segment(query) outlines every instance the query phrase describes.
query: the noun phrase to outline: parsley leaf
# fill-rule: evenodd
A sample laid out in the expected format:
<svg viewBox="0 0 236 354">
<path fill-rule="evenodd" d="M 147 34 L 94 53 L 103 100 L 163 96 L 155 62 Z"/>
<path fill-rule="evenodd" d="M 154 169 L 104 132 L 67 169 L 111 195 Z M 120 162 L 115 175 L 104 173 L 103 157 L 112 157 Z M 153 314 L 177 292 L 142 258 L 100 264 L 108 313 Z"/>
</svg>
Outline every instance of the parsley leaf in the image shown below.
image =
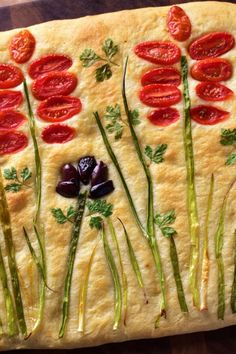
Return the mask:
<svg viewBox="0 0 236 354">
<path fill-rule="evenodd" d="M 141 122 L 139 118 L 139 111 L 136 109 L 132 110 L 134 111 L 130 111 L 131 121 L 132 121 L 132 125 L 136 126 L 140 124 Z"/>
<path fill-rule="evenodd" d="M 114 45 L 114 43 L 112 39 L 108 38 L 109 39 L 106 39 L 102 47 L 102 49 L 104 52 L 106 56 L 109 60 L 116 54 L 117 54 L 118 50 L 118 45 Z"/>
<path fill-rule="evenodd" d="M 59 224 L 63 224 L 67 222 L 68 221 L 72 223 L 73 223 L 72 219 L 76 214 L 76 212 L 73 206 L 70 206 L 67 210 L 66 216 L 61 209 L 62 208 L 55 208 L 51 209 L 52 214 L 56 220 Z"/>
<path fill-rule="evenodd" d="M 92 201 L 88 201 L 87 204 L 88 209 L 90 213 L 90 215 L 93 214 L 98 213 L 105 217 L 108 217 L 112 215 L 113 205 L 109 203 L 106 202 L 106 200 L 97 199 L 99 200 Z"/>
<path fill-rule="evenodd" d="M 162 214 L 157 214 L 154 219 L 155 224 L 157 224 L 161 231 L 162 235 L 168 238 L 172 237 L 177 234 L 176 230 L 168 225 L 170 225 L 174 223 L 176 219 L 175 212 L 174 210 L 171 210 L 167 212 Z"/>
<path fill-rule="evenodd" d="M 102 225 L 103 219 L 99 216 L 95 216 L 97 217 L 91 217 L 89 223 L 89 225 L 91 229 L 96 228 L 98 230 L 102 229 Z"/>
<path fill-rule="evenodd" d="M 220 143 L 225 146 L 232 145 L 236 142 L 236 128 L 231 130 L 229 129 L 222 129 L 221 132 L 221 138 Z"/>
<path fill-rule="evenodd" d="M 18 183 L 14 183 L 6 185 L 5 189 L 6 191 L 10 191 L 14 193 L 15 193 L 21 190 L 22 186 L 22 184 Z"/>
<path fill-rule="evenodd" d="M 7 180 L 16 180 L 17 178 L 17 172 L 15 168 L 13 167 L 10 168 L 12 169 L 4 169 L 3 174 L 4 178 Z"/>
<path fill-rule="evenodd" d="M 95 75 L 97 83 L 98 82 L 104 82 L 102 81 L 107 80 L 112 76 L 112 72 L 111 69 L 110 64 L 106 64 L 96 69 Z"/>
<path fill-rule="evenodd" d="M 26 181 L 31 178 L 32 174 L 32 172 L 28 169 L 30 168 L 26 167 L 21 171 L 20 175 L 23 181 Z"/>
<path fill-rule="evenodd" d="M 105 118 L 110 121 L 110 123 L 106 125 L 106 128 L 109 133 L 114 133 L 115 131 L 115 140 L 119 140 L 122 136 L 124 127 L 123 128 L 123 124 L 121 124 L 121 116 L 120 107 L 117 103 L 114 107 L 112 106 L 108 106 L 106 107 L 106 111 Z"/>
<path fill-rule="evenodd" d="M 236 161 L 236 153 L 231 153 L 227 158 L 226 162 L 224 163 L 227 165 L 233 165 Z"/>
<path fill-rule="evenodd" d="M 148 144 L 145 148 L 144 152 L 147 157 L 153 162 L 157 164 L 158 164 L 164 161 L 164 157 L 163 157 L 165 153 L 167 148 L 167 144 L 159 144 L 155 149 L 151 148 Z"/>
<path fill-rule="evenodd" d="M 80 58 L 80 59 L 83 63 L 84 68 L 85 67 L 89 67 L 91 66 L 97 61 L 101 59 L 101 57 L 96 54 L 94 50 L 90 49 L 86 49 L 81 53 Z"/>
</svg>

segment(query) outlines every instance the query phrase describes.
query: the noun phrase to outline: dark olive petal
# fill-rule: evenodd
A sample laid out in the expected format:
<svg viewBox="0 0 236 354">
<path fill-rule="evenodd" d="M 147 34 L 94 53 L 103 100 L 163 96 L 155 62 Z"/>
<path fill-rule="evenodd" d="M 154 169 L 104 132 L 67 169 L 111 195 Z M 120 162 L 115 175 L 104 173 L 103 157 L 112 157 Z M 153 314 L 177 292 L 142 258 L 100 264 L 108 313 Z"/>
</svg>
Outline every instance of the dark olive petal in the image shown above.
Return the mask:
<svg viewBox="0 0 236 354">
<path fill-rule="evenodd" d="M 112 180 L 108 180 L 108 181 L 101 183 L 92 187 L 91 186 L 90 193 L 90 198 L 94 199 L 103 197 L 104 196 L 109 194 L 114 190 L 114 186 Z"/>
<path fill-rule="evenodd" d="M 81 180 L 84 185 L 88 184 L 91 178 L 92 173 L 94 169 L 97 164 L 95 158 L 92 156 L 86 156 L 82 158 L 81 158 L 78 163 L 78 169 L 80 177 Z"/>
<path fill-rule="evenodd" d="M 94 169 L 92 173 L 91 182 L 91 186 L 94 186 L 106 181 L 108 177 L 108 168 L 106 164 L 101 161 L 100 161 L 96 167 Z"/>
<path fill-rule="evenodd" d="M 61 169 L 61 176 L 63 181 L 71 181 L 69 180 L 73 179 L 77 180 L 79 177 L 78 171 L 76 169 L 72 164 L 68 163 L 64 165 L 63 165 Z"/>
<path fill-rule="evenodd" d="M 73 198 L 77 196 L 78 196 L 79 192 L 79 187 L 75 180 L 71 180 L 73 181 L 59 181 L 56 187 L 56 192 L 62 196 L 68 198 Z"/>
</svg>

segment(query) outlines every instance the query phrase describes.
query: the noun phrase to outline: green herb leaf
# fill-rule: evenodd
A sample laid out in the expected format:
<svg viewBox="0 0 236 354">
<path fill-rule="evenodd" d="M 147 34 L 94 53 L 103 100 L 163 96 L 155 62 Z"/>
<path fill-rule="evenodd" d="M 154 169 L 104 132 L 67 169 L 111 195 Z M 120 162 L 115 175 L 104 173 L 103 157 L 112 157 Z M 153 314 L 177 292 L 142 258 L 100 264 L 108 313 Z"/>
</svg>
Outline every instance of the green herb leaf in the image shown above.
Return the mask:
<svg viewBox="0 0 236 354">
<path fill-rule="evenodd" d="M 131 121 L 133 126 L 136 126 L 140 124 L 141 122 L 139 118 L 139 111 L 136 109 L 132 110 L 134 111 L 130 111 L 130 115 Z"/>
<path fill-rule="evenodd" d="M 168 238 L 172 237 L 177 234 L 176 230 L 174 228 L 167 226 L 163 227 L 160 228 L 160 229 L 162 233 L 162 235 Z"/>
<path fill-rule="evenodd" d="M 32 172 L 28 169 L 30 168 L 26 167 L 21 171 L 20 175 L 22 179 L 24 182 L 31 178 L 32 174 Z"/>
<path fill-rule="evenodd" d="M 14 193 L 15 193 L 21 190 L 22 186 L 22 184 L 16 183 L 11 183 L 13 184 L 9 184 L 5 186 L 5 190 L 9 192 L 10 191 Z"/>
<path fill-rule="evenodd" d="M 98 213 L 105 217 L 111 216 L 113 211 L 113 205 L 109 203 L 105 202 L 107 201 L 105 200 L 98 199 L 94 201 L 88 201 L 87 204 L 86 204 L 90 213 L 90 215 L 93 214 Z"/>
<path fill-rule="evenodd" d="M 236 128 L 234 129 L 222 129 L 221 132 L 221 138 L 220 143 L 225 146 L 232 145 L 236 142 Z"/>
<path fill-rule="evenodd" d="M 117 54 L 118 50 L 118 45 L 114 45 L 114 43 L 112 39 L 108 38 L 109 39 L 106 39 L 102 47 L 102 49 L 104 52 L 106 56 L 109 60 L 116 54 Z"/>
<path fill-rule="evenodd" d="M 17 178 L 17 172 L 15 168 L 13 167 L 9 168 L 11 169 L 4 169 L 3 174 L 3 175 L 6 180 L 16 180 Z"/>
<path fill-rule="evenodd" d="M 63 224 L 68 221 L 67 217 L 64 214 L 60 208 L 55 208 L 51 209 L 52 214 L 56 220 L 59 224 Z"/>
<path fill-rule="evenodd" d="M 158 164 L 164 161 L 164 157 L 163 157 L 165 153 L 167 148 L 167 144 L 159 144 L 154 150 L 148 145 L 146 146 L 144 151 L 147 157 L 153 162 L 157 164 Z"/>
<path fill-rule="evenodd" d="M 96 81 L 99 82 L 104 82 L 102 81 L 107 80 L 112 76 L 112 72 L 111 69 L 110 64 L 105 64 L 100 67 L 96 69 L 95 73 Z"/>
<path fill-rule="evenodd" d="M 236 161 L 236 153 L 231 153 L 228 157 L 225 164 L 227 165 L 231 165 L 235 163 Z"/>
<path fill-rule="evenodd" d="M 165 213 L 161 214 L 157 214 L 154 219 L 155 223 L 160 227 L 162 227 L 168 225 L 169 225 L 175 222 L 176 218 L 175 214 L 175 210 L 171 210 Z"/>
<path fill-rule="evenodd" d="M 68 220 L 74 218 L 76 214 L 76 211 L 74 207 L 73 206 L 69 206 L 69 208 L 67 210 L 67 215 L 66 216 Z"/>
<path fill-rule="evenodd" d="M 89 225 L 91 229 L 96 228 L 98 230 L 100 230 L 102 227 L 103 219 L 99 216 L 95 216 L 97 217 L 91 217 L 89 223 Z"/>
<path fill-rule="evenodd" d="M 122 136 L 123 132 L 123 125 L 121 122 L 121 116 L 120 107 L 117 103 L 115 106 L 108 106 L 106 107 L 106 111 L 105 118 L 110 122 L 106 127 L 106 128 L 109 133 L 114 133 L 115 131 L 115 140 L 119 140 Z"/>
<path fill-rule="evenodd" d="M 101 59 L 101 57 L 96 54 L 94 50 L 90 49 L 86 49 L 81 53 L 80 58 L 80 59 L 83 63 L 84 68 L 85 67 L 89 67 L 91 66 L 97 61 Z"/>
</svg>

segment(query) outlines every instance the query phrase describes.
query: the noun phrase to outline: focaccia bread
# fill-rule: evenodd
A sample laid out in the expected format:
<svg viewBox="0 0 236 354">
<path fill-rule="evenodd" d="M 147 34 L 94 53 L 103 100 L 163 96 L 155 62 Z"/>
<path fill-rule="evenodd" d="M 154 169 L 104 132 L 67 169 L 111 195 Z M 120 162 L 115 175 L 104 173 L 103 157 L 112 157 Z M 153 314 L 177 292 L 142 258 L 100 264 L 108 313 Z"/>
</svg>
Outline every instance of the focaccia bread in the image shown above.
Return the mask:
<svg viewBox="0 0 236 354">
<path fill-rule="evenodd" d="M 236 171 L 235 76 L 236 48 L 236 6 L 228 3 L 197 2 L 171 7 L 148 8 L 107 14 L 73 20 L 56 21 L 0 33 L 0 219 L 1 223 L 0 286 L 1 349 L 26 348 L 72 348 L 140 338 L 150 338 L 213 329 L 235 324 L 236 300 L 235 251 Z"/>
</svg>

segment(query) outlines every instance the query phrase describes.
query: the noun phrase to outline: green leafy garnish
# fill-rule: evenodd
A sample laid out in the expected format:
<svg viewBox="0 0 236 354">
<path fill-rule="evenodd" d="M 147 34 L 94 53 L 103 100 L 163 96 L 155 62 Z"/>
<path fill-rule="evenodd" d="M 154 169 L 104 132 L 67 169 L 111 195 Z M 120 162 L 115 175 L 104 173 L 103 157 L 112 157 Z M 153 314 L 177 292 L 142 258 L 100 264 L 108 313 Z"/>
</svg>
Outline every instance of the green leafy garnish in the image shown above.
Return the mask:
<svg viewBox="0 0 236 354">
<path fill-rule="evenodd" d="M 114 315 L 113 330 L 117 330 L 119 326 L 121 318 L 122 312 L 122 293 L 120 280 L 119 275 L 114 259 L 112 252 L 107 239 L 106 232 L 104 227 L 103 225 L 102 232 L 102 238 L 103 242 L 104 250 L 108 264 L 111 274 L 114 286 L 114 293 L 115 297 L 114 306 Z"/>
<path fill-rule="evenodd" d="M 122 94 L 123 102 L 131 135 L 134 146 L 139 160 L 143 168 L 146 177 L 148 190 L 147 220 L 146 231 L 149 245 L 152 252 L 157 272 L 159 276 L 160 285 L 161 289 L 161 300 L 160 313 L 156 322 L 156 327 L 161 316 L 166 317 L 166 295 L 164 274 L 159 250 L 156 240 L 154 220 L 154 206 L 153 183 L 151 173 L 146 163 L 145 158 L 140 146 L 133 124 L 133 116 L 132 112 L 129 107 L 126 95 L 126 75 L 128 60 L 128 56 L 125 63 L 123 77 L 122 90 Z"/>
<path fill-rule="evenodd" d="M 70 296 L 72 280 L 73 271 L 76 253 L 78 241 L 79 239 L 81 226 L 84 213 L 85 205 L 86 205 L 87 193 L 80 193 L 78 197 L 78 205 L 76 211 L 75 220 L 73 226 L 67 263 L 67 271 L 65 279 L 64 288 L 63 302 L 62 307 L 62 319 L 60 328 L 59 333 L 59 338 L 63 337 L 65 332 L 65 328 L 67 323 L 69 314 Z"/>
<path fill-rule="evenodd" d="M 112 215 L 113 205 L 109 203 L 106 202 L 106 200 L 98 199 L 99 200 L 92 201 L 88 201 L 86 204 L 88 209 L 90 213 L 90 215 L 93 214 L 98 213 L 105 217 L 111 216 Z"/>
<path fill-rule="evenodd" d="M 218 270 L 218 309 L 217 313 L 218 315 L 218 319 L 224 319 L 225 305 L 225 289 L 224 268 L 223 257 L 222 253 L 224 241 L 224 225 L 226 208 L 227 204 L 227 200 L 230 192 L 235 182 L 235 180 L 230 186 L 227 191 L 224 197 L 220 210 L 219 214 L 219 218 L 216 232 L 215 237 L 215 254 Z"/>
<path fill-rule="evenodd" d="M 67 222 L 68 221 L 72 223 L 74 222 L 74 218 L 76 214 L 76 211 L 74 207 L 73 206 L 69 206 L 65 215 L 61 209 L 62 208 L 55 208 L 51 209 L 52 214 L 56 220 L 59 224 L 63 224 Z"/>
<path fill-rule="evenodd" d="M 124 127 L 123 123 L 121 119 L 121 114 L 120 107 L 117 103 L 114 107 L 112 106 L 107 106 L 106 108 L 106 112 L 105 117 L 109 122 L 106 126 L 107 131 L 110 133 L 115 133 L 114 138 L 115 136 L 115 140 L 119 140 L 122 136 Z"/>
<path fill-rule="evenodd" d="M 133 248 L 128 234 L 124 224 L 123 224 L 122 220 L 118 218 L 123 228 L 126 241 L 128 249 L 129 256 L 133 270 L 135 274 L 137 281 L 140 287 L 143 291 L 145 302 L 146 303 L 148 303 L 147 297 L 143 280 L 140 268 Z"/>
<path fill-rule="evenodd" d="M 103 218 L 102 218 L 99 216 L 94 216 L 96 217 L 91 217 L 89 223 L 90 228 L 92 229 L 94 228 L 98 230 L 102 229 Z"/>
<path fill-rule="evenodd" d="M 221 144 L 226 146 L 233 145 L 235 142 L 236 144 L 236 128 L 234 129 L 222 129 L 221 132 L 221 138 L 220 142 Z"/>
<path fill-rule="evenodd" d="M 167 145 L 165 144 L 160 144 L 154 149 L 148 145 L 146 146 L 144 151 L 146 156 L 153 162 L 157 164 L 162 163 L 164 160 L 164 155 L 166 151 L 167 147 Z"/>
<path fill-rule="evenodd" d="M 234 232 L 234 275 L 232 287 L 231 294 L 231 307 L 232 313 L 236 313 L 236 229 Z"/>
<path fill-rule="evenodd" d="M 79 317 L 78 332 L 83 333 L 84 333 L 85 325 L 85 313 L 87 297 L 88 284 L 90 272 L 91 270 L 92 264 L 95 254 L 98 243 L 97 243 L 93 249 L 93 250 L 89 259 L 89 261 L 86 270 L 84 279 L 79 292 Z"/>
<path fill-rule="evenodd" d="M 28 167 L 23 168 L 20 172 L 20 177 L 18 177 L 18 175 L 17 170 L 13 167 L 9 168 L 11 169 L 4 169 L 3 174 L 3 175 L 6 180 L 10 180 L 15 182 L 6 185 L 5 188 L 6 191 L 17 192 L 21 190 L 23 186 L 29 187 L 28 186 L 28 185 L 24 183 L 31 178 L 32 174 Z"/>
<path fill-rule="evenodd" d="M 139 118 L 139 111 L 137 109 L 133 109 L 135 110 L 130 111 L 130 118 L 133 126 L 136 126 L 140 124 L 141 122 Z"/>
<path fill-rule="evenodd" d="M 209 260 L 208 249 L 209 229 L 209 225 L 210 215 L 212 207 L 213 198 L 214 186 L 214 176 L 212 173 L 211 179 L 209 193 L 207 205 L 207 210 L 205 222 L 204 240 L 203 247 L 202 263 L 201 274 L 201 281 L 200 302 L 200 309 L 203 310 L 207 310 L 208 306 L 207 301 L 208 286 L 209 274 Z"/>
<path fill-rule="evenodd" d="M 107 63 L 97 68 L 95 72 L 95 77 L 97 82 L 101 82 L 105 80 L 107 80 L 112 76 L 112 72 L 111 67 L 113 65 L 117 66 L 117 64 L 112 61 L 112 58 L 117 54 L 118 50 L 118 45 L 115 45 L 112 39 L 108 38 L 108 40 L 107 38 L 102 46 L 102 51 L 104 52 L 105 56 L 106 57 L 103 57 L 97 54 L 93 49 L 89 48 L 90 49 L 85 49 L 80 56 L 80 60 L 82 61 L 84 67 L 88 67 L 92 66 L 95 62 L 102 61 Z"/>
<path fill-rule="evenodd" d="M 21 294 L 18 272 L 15 255 L 15 248 L 14 246 L 12 232 L 10 215 L 4 188 L 2 178 L 2 174 L 0 169 L 0 221 L 5 242 L 8 260 L 8 264 L 10 272 L 13 292 L 17 317 L 19 325 L 20 333 L 27 337 L 27 328 L 24 315 L 24 309 Z"/>
<path fill-rule="evenodd" d="M 227 159 L 225 164 L 228 165 L 233 165 L 236 161 L 236 153 L 231 153 L 227 158 Z"/>
<path fill-rule="evenodd" d="M 176 248 L 175 241 L 173 236 L 177 235 L 177 234 L 176 230 L 172 227 L 168 226 L 174 223 L 176 219 L 175 212 L 174 210 L 171 210 L 167 212 L 162 214 L 157 214 L 154 219 L 161 232 L 164 237 L 169 238 L 170 242 L 170 257 L 172 265 L 177 290 L 178 298 L 181 310 L 181 311 L 185 313 L 188 312 L 188 308 L 186 302 L 183 286 L 181 278 L 179 266 L 178 255 Z"/>
<path fill-rule="evenodd" d="M 198 309 L 199 305 L 199 296 L 198 277 L 199 251 L 199 228 L 200 228 L 198 215 L 197 204 L 197 200 L 195 188 L 194 156 L 193 148 L 192 133 L 190 110 L 191 106 L 188 83 L 188 65 L 187 60 L 184 55 L 181 59 L 181 71 L 183 80 L 184 92 L 184 122 L 183 137 L 184 141 L 185 157 L 187 173 L 187 202 L 189 222 L 190 236 L 190 264 L 189 271 L 190 287 L 193 299 L 193 303 Z"/>
</svg>

